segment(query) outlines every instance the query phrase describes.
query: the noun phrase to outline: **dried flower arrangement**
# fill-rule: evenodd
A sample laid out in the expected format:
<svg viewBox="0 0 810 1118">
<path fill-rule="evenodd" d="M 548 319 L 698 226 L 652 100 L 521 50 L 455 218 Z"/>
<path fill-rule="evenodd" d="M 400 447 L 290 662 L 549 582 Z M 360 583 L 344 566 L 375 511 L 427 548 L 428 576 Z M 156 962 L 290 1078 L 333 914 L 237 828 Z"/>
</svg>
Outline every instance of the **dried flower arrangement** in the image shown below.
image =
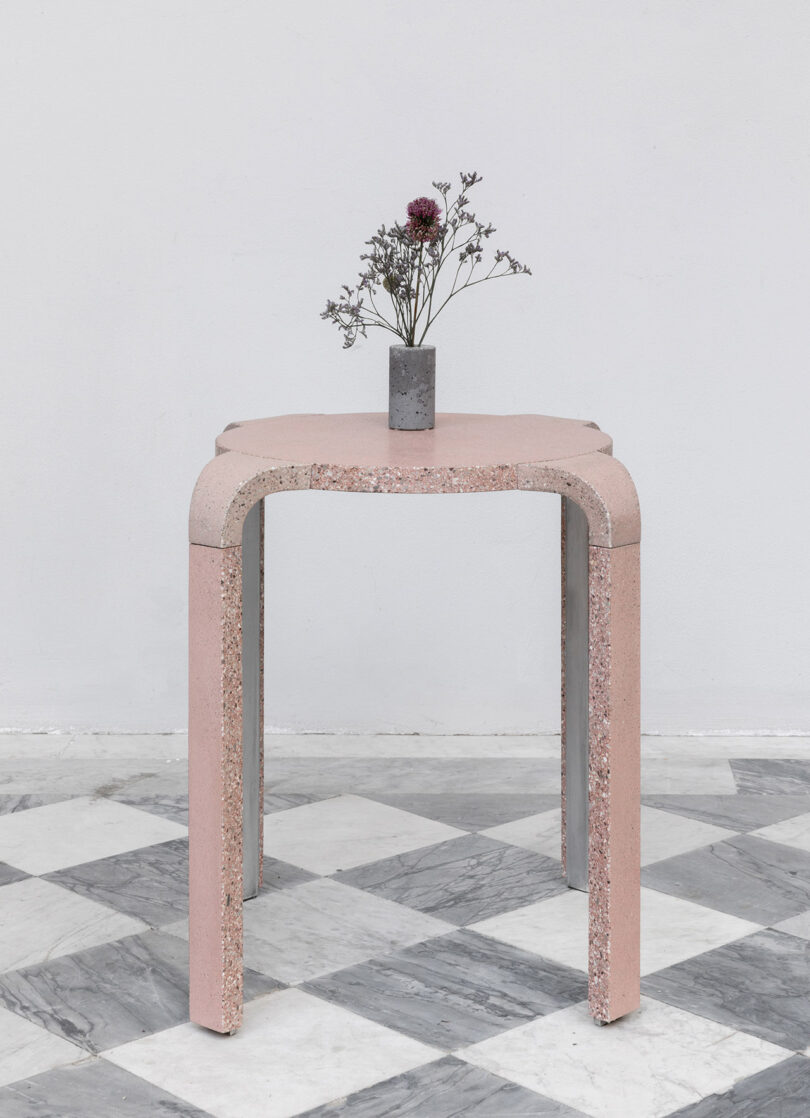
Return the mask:
<svg viewBox="0 0 810 1118">
<path fill-rule="evenodd" d="M 408 347 L 421 347 L 429 328 L 446 304 L 462 290 L 488 280 L 516 274 L 532 274 L 528 267 L 519 263 L 507 250 L 497 250 L 488 274 L 472 279 L 475 269 L 483 260 L 482 241 L 496 231 L 491 224 L 484 226 L 467 208 L 469 201 L 465 192 L 483 180 L 476 172 L 460 173 L 462 192 L 448 205 L 447 196 L 452 183 L 433 182 L 432 186 L 441 194 L 444 207 L 429 197 L 418 197 L 407 206 L 407 224 L 396 223 L 388 230 L 383 225 L 367 243 L 373 250 L 360 256 L 369 263 L 355 290 L 342 284 L 344 294 L 339 301 L 329 300 L 320 317 L 334 322 L 344 334 L 344 348 L 351 348 L 360 332 L 365 338 L 367 326 L 377 326 L 392 332 Z M 458 262 L 449 292 L 443 298 L 437 292 L 437 281 L 442 268 L 455 255 Z M 374 299 L 380 286 L 387 292 L 393 305 L 394 321 L 390 321 L 378 309 Z M 367 293 L 370 306 L 366 306 L 362 292 Z M 439 221 L 443 211 L 445 222 Z M 466 274 L 459 278 L 463 268 Z"/>
</svg>

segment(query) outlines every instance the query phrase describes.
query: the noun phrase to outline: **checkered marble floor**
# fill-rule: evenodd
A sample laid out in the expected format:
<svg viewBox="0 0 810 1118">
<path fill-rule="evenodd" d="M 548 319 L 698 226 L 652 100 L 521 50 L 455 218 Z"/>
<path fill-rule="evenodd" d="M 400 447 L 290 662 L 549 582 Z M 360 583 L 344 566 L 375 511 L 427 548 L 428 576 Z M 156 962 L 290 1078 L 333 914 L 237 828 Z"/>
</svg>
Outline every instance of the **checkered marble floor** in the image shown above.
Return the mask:
<svg viewBox="0 0 810 1118">
<path fill-rule="evenodd" d="M 566 888 L 559 874 L 559 739 L 283 736 L 268 738 L 265 886 L 245 908 L 246 1012 L 242 1032 L 225 1038 L 191 1025 L 187 1015 L 187 817 L 185 739 L 180 736 L 18 736 L 0 737 L 0 1115 L 4 1118 L 400 1118 L 665 1118 L 808 1118 L 810 1103 L 810 738 L 645 738 L 643 776 L 642 1009 L 607 1028 L 595 1027 L 586 1010 L 587 896 Z"/>
</svg>

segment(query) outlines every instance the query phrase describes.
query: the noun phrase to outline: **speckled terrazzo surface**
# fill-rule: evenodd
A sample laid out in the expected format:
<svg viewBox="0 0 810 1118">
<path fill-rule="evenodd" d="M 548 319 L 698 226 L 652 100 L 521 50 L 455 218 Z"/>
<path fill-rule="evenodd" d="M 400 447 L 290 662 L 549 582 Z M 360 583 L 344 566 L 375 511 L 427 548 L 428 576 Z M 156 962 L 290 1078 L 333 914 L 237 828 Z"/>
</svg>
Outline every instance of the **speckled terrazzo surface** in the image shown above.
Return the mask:
<svg viewBox="0 0 810 1118">
<path fill-rule="evenodd" d="M 807 1118 L 810 1102 L 810 739 L 644 739 L 642 750 L 642 1009 L 603 1029 L 592 1025 L 586 1007 L 587 898 L 561 883 L 559 856 L 559 738 L 291 737 L 267 739 L 265 881 L 259 896 L 245 905 L 245 1024 L 233 1039 L 188 1024 L 186 927 L 187 797 L 184 737 L 0 737 L 0 1114 L 5 1118 L 420 1118 L 673 1118 Z"/>
<path fill-rule="evenodd" d="M 594 1018 L 611 1021 L 638 1003 L 638 875 L 640 836 L 639 746 L 632 747 L 639 722 L 639 643 L 638 639 L 639 561 L 638 544 L 620 548 L 589 548 L 589 762 L 588 785 L 589 819 L 589 882 L 592 893 L 589 952 L 594 978 L 589 1001 Z M 622 865 L 612 849 L 622 850 Z M 621 627 L 630 625 L 632 633 L 620 633 Z M 624 940 L 625 950 L 616 948 Z"/>
<path fill-rule="evenodd" d="M 434 430 L 422 431 L 390 431 L 385 413 L 354 413 L 279 416 L 229 425 L 216 441 L 216 456 L 201 470 L 192 498 L 189 520 L 189 542 L 212 547 L 238 546 L 245 513 L 262 497 L 281 491 L 310 489 L 373 493 L 465 493 L 512 490 L 553 492 L 573 498 L 587 513 L 593 545 L 612 547 L 639 542 L 640 516 L 636 491 L 628 471 L 612 457 L 612 439 L 589 422 L 536 415 L 492 415 L 439 413 Z"/>
</svg>

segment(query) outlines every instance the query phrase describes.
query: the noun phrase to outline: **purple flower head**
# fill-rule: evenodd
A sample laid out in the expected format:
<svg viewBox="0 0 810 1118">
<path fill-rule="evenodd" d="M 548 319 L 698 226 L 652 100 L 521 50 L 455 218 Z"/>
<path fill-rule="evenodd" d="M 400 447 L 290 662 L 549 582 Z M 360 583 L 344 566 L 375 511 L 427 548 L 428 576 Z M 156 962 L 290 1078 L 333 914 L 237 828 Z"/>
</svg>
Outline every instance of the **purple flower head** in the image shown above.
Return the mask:
<svg viewBox="0 0 810 1118">
<path fill-rule="evenodd" d="M 439 232 L 439 217 L 442 211 L 434 200 L 424 197 L 420 197 L 408 204 L 407 209 L 409 220 L 406 227 L 407 234 L 414 240 L 421 242 L 434 242 Z"/>
</svg>

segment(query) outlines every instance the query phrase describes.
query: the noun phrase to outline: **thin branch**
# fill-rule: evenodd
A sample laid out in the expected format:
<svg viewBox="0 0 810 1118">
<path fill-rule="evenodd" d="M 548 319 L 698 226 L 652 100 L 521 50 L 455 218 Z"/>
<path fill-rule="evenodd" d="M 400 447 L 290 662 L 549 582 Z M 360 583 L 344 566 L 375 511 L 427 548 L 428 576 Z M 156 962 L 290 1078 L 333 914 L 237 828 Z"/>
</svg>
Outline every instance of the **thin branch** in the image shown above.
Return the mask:
<svg viewBox="0 0 810 1118">
<path fill-rule="evenodd" d="M 510 275 L 515 275 L 522 274 L 514 271 L 510 268 L 509 270 L 494 276 L 490 274 L 474 281 L 467 281 L 463 286 L 452 292 L 445 300 L 428 323 L 422 336 L 423 337 L 429 327 L 453 296 L 470 287 L 485 282 L 490 279 L 503 278 Z"/>
<path fill-rule="evenodd" d="M 434 238 L 425 259 L 427 241 L 412 239 L 406 228 L 397 221 L 389 230 L 382 225 L 375 236 L 365 242 L 373 250 L 360 258 L 370 262 L 356 294 L 344 284 L 340 304 L 330 300 L 320 318 L 330 318 L 346 335 L 346 344 L 352 345 L 361 331 L 365 338 L 367 326 L 378 326 L 394 334 L 411 346 L 422 344 L 430 327 L 449 301 L 462 290 L 488 280 L 514 274 L 531 274 L 530 269 L 514 260 L 508 252 L 498 251 L 488 273 L 475 281 L 471 278 L 482 259 L 481 238 L 496 231 L 491 224 L 485 228 L 469 209 L 468 190 L 483 179 L 475 172 L 461 174 L 462 189 L 456 198 L 448 204 L 450 184 L 432 183 L 442 200 L 445 219 L 439 243 L 435 239 L 438 219 L 442 212 L 434 201 L 432 210 L 423 211 L 421 216 L 430 215 L 426 228 Z M 459 257 L 449 292 L 434 313 L 434 301 L 438 301 L 438 278 L 453 253 Z M 375 280 L 380 278 L 393 303 L 396 327 L 379 311 L 374 298 Z M 508 260 L 509 267 L 499 274 L 495 270 L 502 259 Z M 371 309 L 363 306 L 362 291 L 367 291 Z M 465 262 L 469 265 L 467 276 L 460 282 L 460 273 Z M 424 326 L 417 342 L 417 325 L 425 319 Z M 459 235 L 466 237 L 459 243 Z"/>
</svg>

